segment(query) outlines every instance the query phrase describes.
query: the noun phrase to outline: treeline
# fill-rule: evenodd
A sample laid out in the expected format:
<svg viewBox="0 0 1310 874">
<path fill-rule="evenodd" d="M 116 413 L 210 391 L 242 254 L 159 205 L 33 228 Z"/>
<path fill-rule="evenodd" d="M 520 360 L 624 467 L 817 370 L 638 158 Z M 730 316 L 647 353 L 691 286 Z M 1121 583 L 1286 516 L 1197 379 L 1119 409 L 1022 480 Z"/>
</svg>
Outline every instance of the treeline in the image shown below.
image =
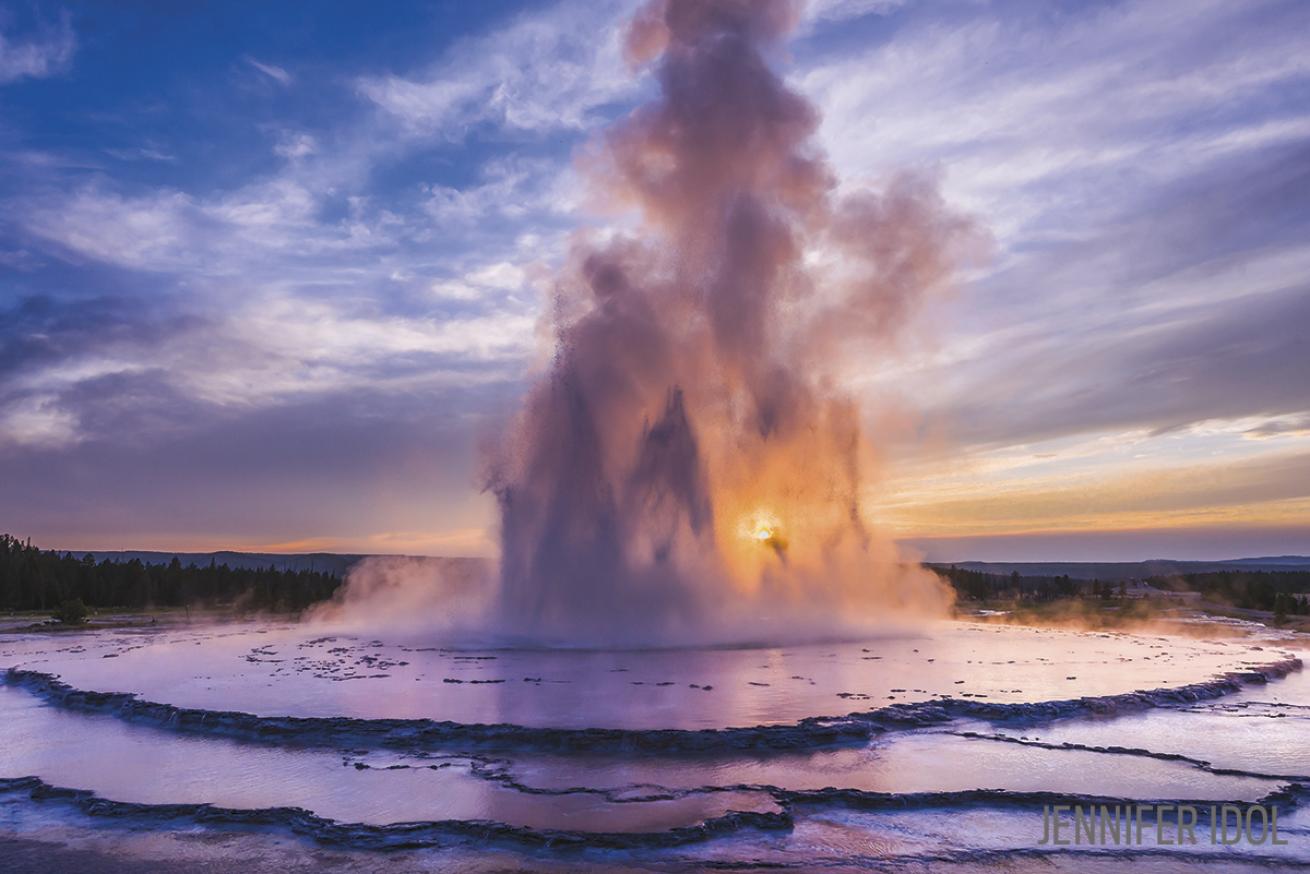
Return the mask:
<svg viewBox="0 0 1310 874">
<path fill-rule="evenodd" d="M 333 574 L 306 570 L 250 569 L 232 568 L 225 564 L 182 565 L 176 557 L 167 565 L 143 564 L 138 558 L 127 562 L 95 561 L 91 554 L 79 558 L 70 553 L 43 550 L 6 534 L 0 534 L 0 609 L 11 611 L 52 611 L 76 600 L 90 608 L 213 607 L 276 611 L 298 611 L 332 596 L 342 581 Z"/>
<path fill-rule="evenodd" d="M 948 566 L 931 565 L 932 569 L 945 578 L 954 588 L 959 597 L 977 601 L 1016 601 L 1043 602 L 1069 598 L 1083 594 L 1084 582 L 1065 576 L 1023 576 L 1015 572 L 1008 575 L 994 574 Z M 1094 591 L 1097 597 L 1108 597 L 1117 591 L 1108 583 L 1103 586 L 1098 580 L 1087 586 L 1088 592 Z"/>
<path fill-rule="evenodd" d="M 1310 592 L 1310 571 L 1234 571 L 1194 573 L 1150 578 L 1146 582 L 1158 588 L 1201 592 L 1208 600 L 1223 601 L 1239 608 L 1269 610 L 1287 615 L 1310 615 L 1310 598 L 1304 594 Z"/>
<path fill-rule="evenodd" d="M 1310 614 L 1310 571 L 1246 571 L 1229 571 L 1193 573 L 1148 578 L 1142 582 L 1161 591 L 1197 591 L 1207 600 L 1225 603 L 1240 608 L 1265 610 L 1286 616 Z M 976 601 L 995 601 L 1039 603 L 1077 597 L 1106 600 L 1128 596 L 1128 581 L 1075 580 L 1067 576 L 1023 576 L 1015 572 L 1008 575 L 994 574 L 949 566 L 931 565 L 932 569 L 949 581 L 960 598 Z"/>
</svg>

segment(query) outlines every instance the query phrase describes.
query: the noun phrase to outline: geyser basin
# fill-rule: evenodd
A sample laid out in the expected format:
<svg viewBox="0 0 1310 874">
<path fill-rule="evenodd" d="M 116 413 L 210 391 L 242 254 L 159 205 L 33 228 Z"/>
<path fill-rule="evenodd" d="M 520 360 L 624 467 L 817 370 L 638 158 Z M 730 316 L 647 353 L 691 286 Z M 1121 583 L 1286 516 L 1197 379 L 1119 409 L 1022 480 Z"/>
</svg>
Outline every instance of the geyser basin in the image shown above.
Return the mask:
<svg viewBox="0 0 1310 874">
<path fill-rule="evenodd" d="M 57 649 L 48 640 L 14 641 L 0 650 L 4 663 L 55 675 L 75 689 L 132 693 L 147 701 L 184 708 L 278 716 L 410 719 L 568 729 L 714 729 L 791 724 L 812 717 L 838 716 L 948 698 L 978 704 L 1013 704 L 1120 694 L 1195 683 L 1277 660 L 1287 655 L 1236 641 L 1217 642 L 1153 635 L 1090 633 L 998 625 L 940 622 L 914 634 L 898 634 L 861 642 L 780 647 L 617 651 L 457 650 L 366 636 L 328 635 L 294 626 L 242 626 L 60 638 Z"/>
<path fill-rule="evenodd" d="M 55 828 L 75 839 L 104 816 L 158 834 L 200 829 L 217 840 L 262 847 L 270 832 L 357 850 L 429 847 L 413 867 L 455 865 L 470 852 L 500 852 L 507 867 L 611 868 L 639 860 L 690 870 L 748 859 L 783 865 L 856 864 L 864 859 L 921 864 L 948 854 L 1031 849 L 1041 834 L 1041 804 L 1072 799 L 1173 800 L 1284 804 L 1285 833 L 1306 837 L 1294 785 L 1310 778 L 1293 758 L 1243 757 L 1240 750 L 1277 717 L 1281 745 L 1291 750 L 1307 688 L 1290 652 L 1269 644 L 942 622 L 920 631 L 857 642 L 780 647 L 602 651 L 459 650 L 369 636 L 328 636 L 305 626 L 258 624 L 17 636 L 0 639 L 0 808 L 15 830 Z M 1204 747 L 1219 769 L 1194 756 L 1160 754 L 1225 717 L 1251 725 Z"/>
<path fill-rule="evenodd" d="M 697 794 L 640 802 L 613 803 L 593 793 L 577 792 L 546 795 L 521 792 L 499 779 L 500 771 L 495 762 L 455 756 L 424 759 L 407 768 L 361 767 L 369 758 L 343 755 L 335 751 L 239 743 L 223 737 L 203 737 L 129 725 L 111 716 L 61 712 L 19 689 L 0 687 L 0 776 L 35 776 L 49 785 L 89 790 L 106 799 L 146 805 L 205 804 L 248 811 L 292 806 L 335 821 L 375 825 L 427 821 L 488 821 L 535 830 L 577 830 L 597 832 L 656 832 L 691 826 L 733 811 L 773 811 L 777 807 L 767 794 L 755 792 Z"/>
</svg>

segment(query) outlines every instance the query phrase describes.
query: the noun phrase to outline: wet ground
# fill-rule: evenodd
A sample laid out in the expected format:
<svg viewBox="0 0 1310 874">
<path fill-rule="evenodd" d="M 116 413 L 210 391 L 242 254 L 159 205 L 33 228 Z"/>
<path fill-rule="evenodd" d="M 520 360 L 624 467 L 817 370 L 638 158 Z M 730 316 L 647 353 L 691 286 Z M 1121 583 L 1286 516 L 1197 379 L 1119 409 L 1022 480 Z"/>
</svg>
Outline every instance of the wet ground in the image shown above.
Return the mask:
<svg viewBox="0 0 1310 874">
<path fill-rule="evenodd" d="M 652 651 L 473 651 L 282 624 L 243 624 L 0 635 L 0 830 L 8 870 L 40 870 L 38 859 L 68 870 L 108 870 L 138 862 L 183 870 L 222 870 L 238 858 L 244 870 L 647 870 L 980 867 L 1111 870 L 1117 865 L 1171 870 L 1203 864 L 1310 865 L 1310 824 L 1302 784 L 1310 785 L 1310 675 L 1299 670 L 1300 639 L 1268 634 L 1208 640 L 1162 634 L 1116 634 L 965 623 L 946 623 L 868 640 L 781 647 Z M 1177 827 L 1176 813 L 1148 814 L 1144 845 L 1043 845 L 1046 804 L 1124 805 L 1134 802 L 1193 803 L 1203 819 L 1198 844 L 1158 846 L 1151 828 Z M 1277 806 L 1282 844 L 1210 843 L 1205 819 L 1221 804 Z"/>
</svg>

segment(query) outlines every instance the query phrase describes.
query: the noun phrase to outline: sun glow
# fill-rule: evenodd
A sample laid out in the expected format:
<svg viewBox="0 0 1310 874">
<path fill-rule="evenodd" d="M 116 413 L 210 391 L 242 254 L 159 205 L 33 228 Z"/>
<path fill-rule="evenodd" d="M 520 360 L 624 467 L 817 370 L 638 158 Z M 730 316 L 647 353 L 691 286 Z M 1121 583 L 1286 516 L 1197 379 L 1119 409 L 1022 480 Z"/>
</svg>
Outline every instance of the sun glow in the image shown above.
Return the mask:
<svg viewBox="0 0 1310 874">
<path fill-rule="evenodd" d="M 774 514 L 766 511 L 758 511 L 744 518 L 739 526 L 739 533 L 743 538 L 768 547 L 780 555 L 786 547 L 786 541 L 782 535 L 780 522 Z"/>
<path fill-rule="evenodd" d="M 757 510 L 741 518 L 738 527 L 738 532 L 741 537 L 763 543 L 767 543 L 775 538 L 780 528 L 780 522 L 775 514 L 767 510 Z"/>
</svg>

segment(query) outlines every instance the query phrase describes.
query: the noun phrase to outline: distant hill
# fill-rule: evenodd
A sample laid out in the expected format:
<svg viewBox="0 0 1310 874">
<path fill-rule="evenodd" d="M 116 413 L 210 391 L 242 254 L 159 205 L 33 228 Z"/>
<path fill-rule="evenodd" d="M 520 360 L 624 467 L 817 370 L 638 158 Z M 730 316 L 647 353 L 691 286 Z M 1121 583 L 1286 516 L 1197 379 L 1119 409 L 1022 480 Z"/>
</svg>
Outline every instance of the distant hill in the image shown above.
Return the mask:
<svg viewBox="0 0 1310 874">
<path fill-rule="evenodd" d="M 1245 558 L 1219 561 L 1194 561 L 1161 559 L 1138 562 L 978 562 L 974 561 L 929 563 L 930 567 L 951 567 L 999 575 L 1008 575 L 1017 571 L 1021 576 L 1054 577 L 1066 575 L 1073 579 L 1113 581 L 1190 573 L 1204 573 L 1241 570 L 1250 571 L 1287 571 L 1310 570 L 1310 556 L 1273 556 Z"/>
<path fill-rule="evenodd" d="M 1227 565 L 1246 567 L 1257 565 L 1263 568 L 1281 568 L 1293 570 L 1302 570 L 1310 568 L 1310 557 L 1290 555 L 1280 556 L 1236 559 L 1220 563 Z"/>
</svg>

